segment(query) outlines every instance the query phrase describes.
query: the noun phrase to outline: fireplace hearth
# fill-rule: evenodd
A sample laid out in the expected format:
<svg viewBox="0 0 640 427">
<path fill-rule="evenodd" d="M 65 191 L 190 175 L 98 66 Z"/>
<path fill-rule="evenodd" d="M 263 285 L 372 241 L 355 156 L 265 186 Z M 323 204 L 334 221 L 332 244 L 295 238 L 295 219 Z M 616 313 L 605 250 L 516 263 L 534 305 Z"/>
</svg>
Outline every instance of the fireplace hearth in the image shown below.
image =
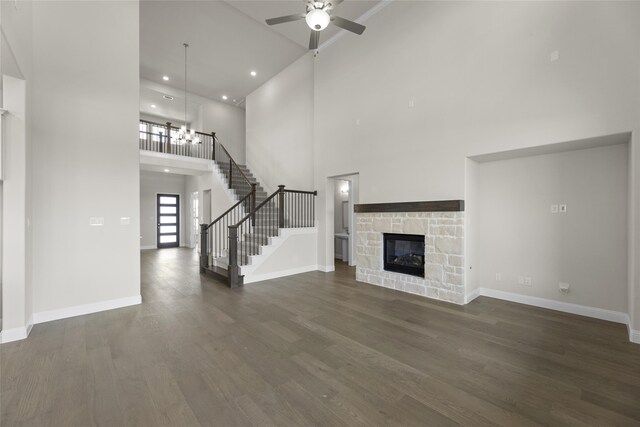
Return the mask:
<svg viewBox="0 0 640 427">
<path fill-rule="evenodd" d="M 419 235 L 388 233 L 383 233 L 383 266 L 384 270 L 421 277 L 424 278 L 425 252 L 425 235 Z"/>
</svg>

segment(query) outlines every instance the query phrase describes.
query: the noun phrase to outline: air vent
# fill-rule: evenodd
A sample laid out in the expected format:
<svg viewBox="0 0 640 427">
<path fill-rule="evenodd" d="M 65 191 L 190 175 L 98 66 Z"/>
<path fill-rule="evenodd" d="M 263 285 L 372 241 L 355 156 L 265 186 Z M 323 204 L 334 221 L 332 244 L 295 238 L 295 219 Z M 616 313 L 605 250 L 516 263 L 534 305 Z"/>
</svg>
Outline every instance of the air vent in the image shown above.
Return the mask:
<svg viewBox="0 0 640 427">
<path fill-rule="evenodd" d="M 163 95 L 163 98 L 169 100 L 174 100 L 174 97 L 167 95 Z"/>
</svg>

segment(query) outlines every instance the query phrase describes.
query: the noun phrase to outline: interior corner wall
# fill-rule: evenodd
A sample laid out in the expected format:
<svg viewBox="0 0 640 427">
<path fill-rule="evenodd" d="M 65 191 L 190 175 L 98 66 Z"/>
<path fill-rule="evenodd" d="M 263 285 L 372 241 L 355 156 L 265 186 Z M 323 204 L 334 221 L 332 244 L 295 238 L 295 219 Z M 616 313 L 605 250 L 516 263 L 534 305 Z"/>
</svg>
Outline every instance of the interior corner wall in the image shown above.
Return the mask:
<svg viewBox="0 0 640 427">
<path fill-rule="evenodd" d="M 97 1 L 91 2 L 33 2 L 33 154 L 34 312 L 38 313 L 124 298 L 140 297 L 139 225 L 139 156 L 138 141 L 139 89 L 139 6 L 137 1 Z M 89 226 L 90 217 L 104 217 L 104 226 Z M 130 225 L 119 225 L 122 217 L 130 218 Z"/>
<path fill-rule="evenodd" d="M 480 252 L 479 246 L 480 240 L 479 236 L 480 230 L 478 223 L 479 194 L 479 165 L 476 161 L 469 159 L 465 159 L 465 194 L 464 199 L 465 203 L 464 214 L 465 221 L 464 232 L 464 238 L 465 246 L 464 250 L 465 260 L 465 295 L 469 297 L 473 296 L 479 288 L 479 279 L 477 258 Z"/>
<path fill-rule="evenodd" d="M 200 103 L 199 115 L 194 122 L 194 127 L 196 122 L 200 128 L 205 133 L 215 132 L 218 139 L 227 149 L 231 155 L 238 164 L 246 164 L 246 142 L 245 111 L 241 108 L 217 101 L 199 97 Z"/>
<path fill-rule="evenodd" d="M 8 112 L 3 119 L 3 146 L 2 221 L 2 264 L 0 270 L 2 274 L 2 330 L 7 330 L 23 328 L 29 323 L 32 312 L 32 297 L 29 266 L 30 262 L 30 230 L 27 223 L 30 214 L 28 210 L 28 183 L 27 176 L 29 171 L 27 145 L 26 94 L 26 84 L 25 80 L 3 75 L 3 106 Z"/>
<path fill-rule="evenodd" d="M 32 70 L 32 2 L 0 2 L 0 86 L 2 86 L 2 107 L 8 111 L 3 118 L 3 150 L 2 157 L 3 181 L 1 185 L 2 209 L 0 234 L 2 242 L 2 254 L 0 271 L 2 283 L 2 330 L 6 332 L 13 329 L 12 339 L 19 339 L 25 336 L 32 321 L 33 306 L 32 275 L 32 237 L 31 218 L 32 214 L 31 141 L 32 105 L 31 99 L 33 75 Z"/>
<path fill-rule="evenodd" d="M 311 54 L 307 54 L 289 66 L 246 97 L 246 157 L 248 166 L 267 191 L 272 192 L 281 184 L 293 189 L 310 191 L 315 189 L 313 185 L 313 91 L 314 59 Z M 330 154 L 337 157 L 343 155 L 339 149 Z"/>
<path fill-rule="evenodd" d="M 179 198 L 180 209 L 179 214 L 179 229 L 180 237 L 179 246 L 187 246 L 189 243 L 189 227 L 188 229 L 190 211 L 189 200 L 189 195 L 186 191 L 186 177 L 183 175 L 172 174 L 160 172 L 140 171 L 140 248 L 157 248 L 157 194 L 177 194 Z"/>
<path fill-rule="evenodd" d="M 622 313 L 627 313 L 628 189 L 628 144 L 615 145 L 482 163 L 478 167 L 478 190 L 475 227 L 478 233 L 477 270 L 481 287 L 506 292 L 591 307 Z M 566 213 L 550 211 L 552 205 L 567 205 Z M 567 294 L 560 291 L 559 282 L 570 283 L 570 290 Z M 517 281 L 519 276 L 532 278 L 531 286 Z M 496 274 L 500 274 L 502 279 L 496 280 Z"/>
<path fill-rule="evenodd" d="M 629 201 L 630 205 L 629 210 L 629 274 L 628 305 L 630 320 L 630 329 L 634 330 L 637 335 L 640 335 L 640 132 L 634 132 L 630 146 L 629 162 L 630 166 Z M 640 338 L 636 338 L 636 342 L 640 343 Z"/>
<path fill-rule="evenodd" d="M 638 113 L 640 54 L 640 2 L 392 2 L 366 21 L 367 30 L 361 37 L 347 34 L 320 52 L 315 60 L 314 77 L 314 184 L 319 193 L 317 209 L 322 209 L 327 177 L 360 172 L 360 203 L 461 199 L 465 196 L 465 159 L 471 156 L 639 130 Z M 324 248 L 319 248 L 319 265 L 326 264 Z M 552 54 L 557 51 L 560 60 L 552 60 Z"/>
</svg>

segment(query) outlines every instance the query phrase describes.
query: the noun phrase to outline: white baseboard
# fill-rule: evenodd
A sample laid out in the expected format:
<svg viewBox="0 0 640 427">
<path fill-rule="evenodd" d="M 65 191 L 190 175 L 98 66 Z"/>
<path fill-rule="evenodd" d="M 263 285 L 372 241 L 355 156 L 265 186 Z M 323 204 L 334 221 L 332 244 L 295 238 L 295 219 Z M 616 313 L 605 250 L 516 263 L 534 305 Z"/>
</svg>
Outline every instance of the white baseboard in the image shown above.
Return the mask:
<svg viewBox="0 0 640 427">
<path fill-rule="evenodd" d="M 153 245 L 148 245 L 150 246 L 140 246 L 140 250 L 146 250 L 153 249 L 157 249 L 157 246 Z"/>
<path fill-rule="evenodd" d="M 335 265 L 328 265 L 324 266 L 322 265 L 318 265 L 316 269 L 322 272 L 331 272 L 335 271 Z"/>
<path fill-rule="evenodd" d="M 7 343 L 15 341 L 22 340 L 27 338 L 31 329 L 26 326 L 21 327 L 4 330 L 0 332 L 0 343 Z"/>
<path fill-rule="evenodd" d="M 480 290 L 481 289 L 477 288 L 476 289 L 470 292 L 465 295 L 465 300 L 464 304 L 468 304 L 479 296 L 480 296 Z"/>
<path fill-rule="evenodd" d="M 28 319 L 26 326 L 23 326 L 6 330 L 0 331 L 0 343 L 6 343 L 26 339 L 29 335 L 34 325 L 33 316 Z"/>
<path fill-rule="evenodd" d="M 640 344 L 640 331 L 631 329 L 631 322 L 629 317 L 627 321 L 627 325 L 629 336 L 629 341 L 633 343 Z"/>
<path fill-rule="evenodd" d="M 51 321 L 78 316 L 135 305 L 142 304 L 141 295 L 134 296 L 98 302 L 89 304 L 81 305 L 43 312 L 34 313 L 33 318 L 33 323 L 38 324 Z"/>
<path fill-rule="evenodd" d="M 480 295 L 508 301 L 549 309 L 590 317 L 623 324 L 628 324 L 628 317 L 627 313 L 618 312 L 604 309 L 586 306 L 524 295 L 486 288 L 479 288 Z"/>
<path fill-rule="evenodd" d="M 253 275 L 246 277 L 244 282 L 245 284 L 258 282 L 266 280 L 274 279 L 307 272 L 319 270 L 317 265 L 311 265 L 309 266 L 299 267 L 297 268 L 259 275 Z"/>
</svg>

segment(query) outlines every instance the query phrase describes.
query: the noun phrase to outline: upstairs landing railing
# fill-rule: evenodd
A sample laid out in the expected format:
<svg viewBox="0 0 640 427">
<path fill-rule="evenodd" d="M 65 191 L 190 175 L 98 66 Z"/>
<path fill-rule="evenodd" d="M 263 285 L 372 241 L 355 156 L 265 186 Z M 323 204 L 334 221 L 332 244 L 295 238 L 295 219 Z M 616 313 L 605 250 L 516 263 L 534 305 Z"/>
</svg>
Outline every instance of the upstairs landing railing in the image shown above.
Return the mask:
<svg viewBox="0 0 640 427">
<path fill-rule="evenodd" d="M 215 132 L 208 133 L 194 132 L 200 141 L 195 144 L 188 143 L 184 144 L 179 143 L 178 133 L 181 128 L 174 126 L 169 122 L 162 124 L 144 120 L 139 120 L 139 149 L 142 150 L 210 160 L 215 161 L 221 168 L 227 179 L 229 188 L 234 190 L 239 198 L 243 198 L 251 193 L 254 185 L 235 161 L 224 146 L 218 139 Z M 245 205 L 245 209 L 250 209 L 249 205 Z"/>
</svg>

